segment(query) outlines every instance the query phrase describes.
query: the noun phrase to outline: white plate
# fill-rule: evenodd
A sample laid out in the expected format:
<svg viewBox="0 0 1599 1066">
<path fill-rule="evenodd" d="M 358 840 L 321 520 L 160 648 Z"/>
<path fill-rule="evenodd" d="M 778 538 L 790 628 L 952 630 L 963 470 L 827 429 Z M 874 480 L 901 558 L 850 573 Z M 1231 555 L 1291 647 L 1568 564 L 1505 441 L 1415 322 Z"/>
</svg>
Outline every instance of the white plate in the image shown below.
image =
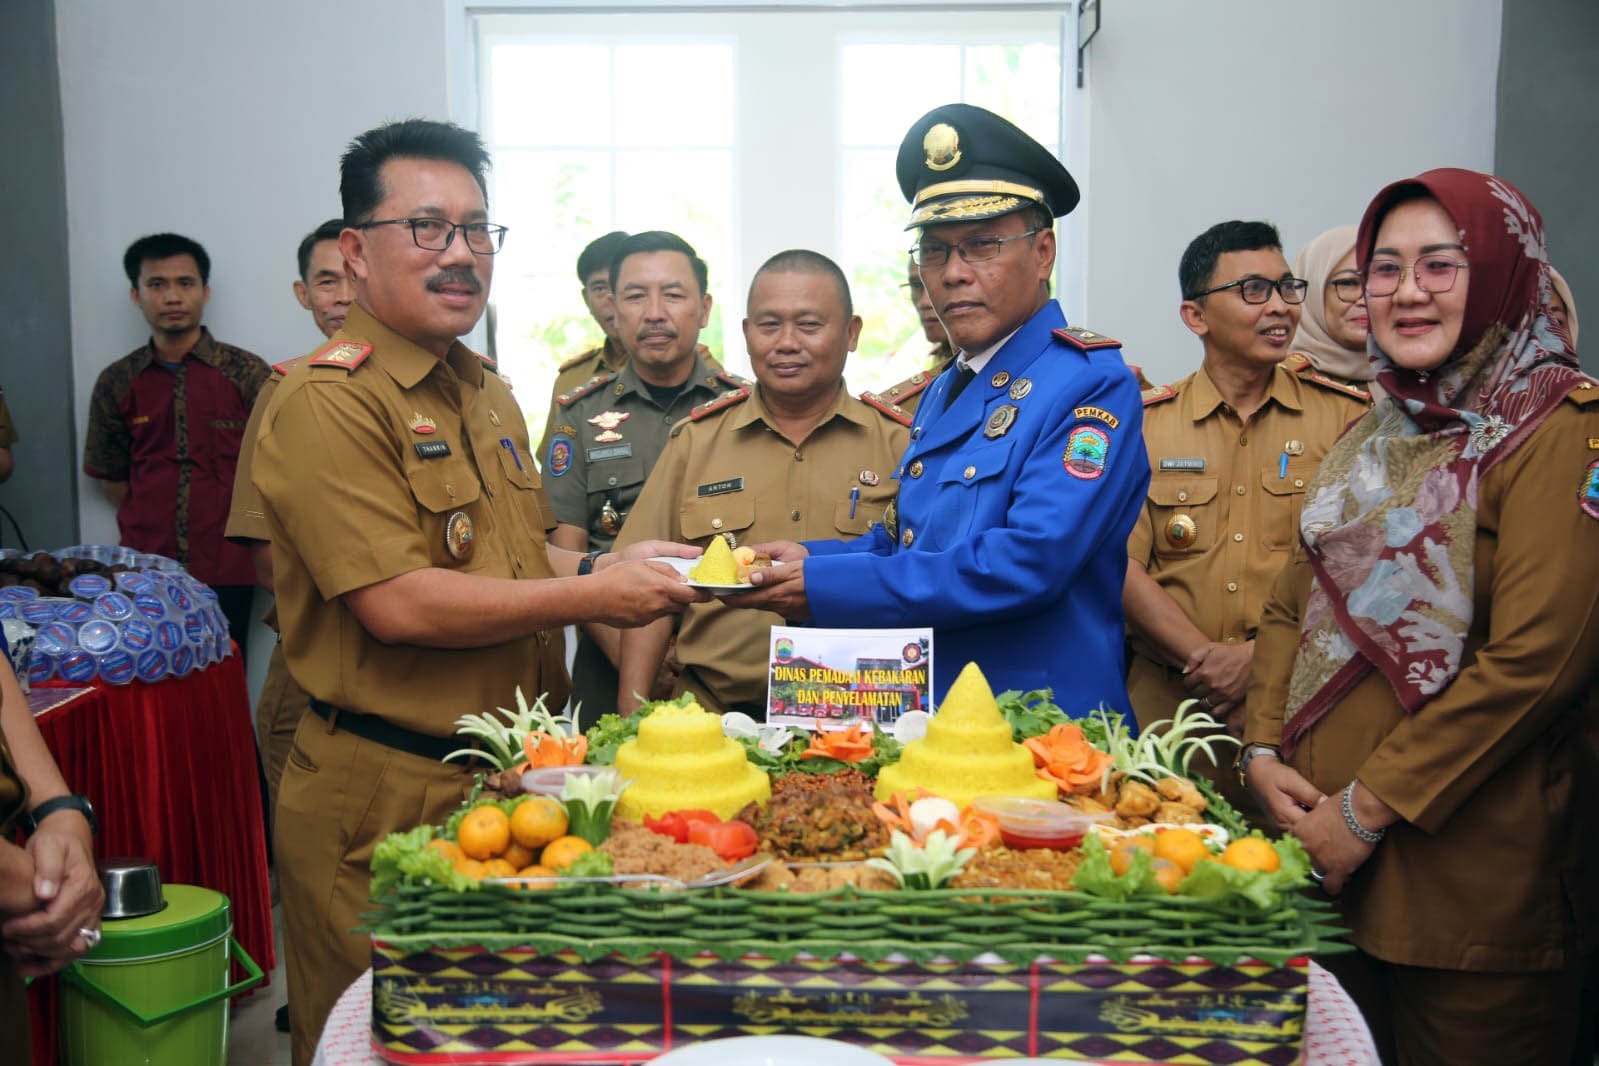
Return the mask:
<svg viewBox="0 0 1599 1066">
<path fill-rule="evenodd" d="M 685 582 L 692 587 L 712 592 L 714 595 L 723 596 L 751 590 L 757 587 L 749 582 L 725 585 L 701 583 L 688 578 L 688 572 L 701 560 L 672 557 L 654 557 L 648 561 L 664 563 L 671 566 L 685 577 Z M 773 566 L 780 566 L 782 562 L 774 561 Z"/>
<path fill-rule="evenodd" d="M 890 1059 L 854 1045 L 839 1041 L 801 1036 L 753 1036 L 718 1040 L 682 1047 L 651 1060 L 654 1066 L 817 1066 L 824 1063 L 828 1066 L 893 1066 Z"/>
</svg>

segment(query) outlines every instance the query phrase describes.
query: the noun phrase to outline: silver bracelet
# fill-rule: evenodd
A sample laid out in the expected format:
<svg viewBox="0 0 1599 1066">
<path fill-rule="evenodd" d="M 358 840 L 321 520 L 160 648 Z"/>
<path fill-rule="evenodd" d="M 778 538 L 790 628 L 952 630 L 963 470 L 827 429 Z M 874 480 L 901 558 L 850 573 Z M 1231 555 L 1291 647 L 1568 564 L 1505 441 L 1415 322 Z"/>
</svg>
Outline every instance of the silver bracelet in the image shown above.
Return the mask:
<svg viewBox="0 0 1599 1066">
<path fill-rule="evenodd" d="M 1387 829 L 1372 830 L 1368 829 L 1359 822 L 1354 811 L 1352 797 L 1354 782 L 1343 791 L 1341 799 L 1341 811 L 1347 827 L 1352 834 L 1362 841 L 1371 844 L 1376 844 L 1383 840 Z"/>
</svg>

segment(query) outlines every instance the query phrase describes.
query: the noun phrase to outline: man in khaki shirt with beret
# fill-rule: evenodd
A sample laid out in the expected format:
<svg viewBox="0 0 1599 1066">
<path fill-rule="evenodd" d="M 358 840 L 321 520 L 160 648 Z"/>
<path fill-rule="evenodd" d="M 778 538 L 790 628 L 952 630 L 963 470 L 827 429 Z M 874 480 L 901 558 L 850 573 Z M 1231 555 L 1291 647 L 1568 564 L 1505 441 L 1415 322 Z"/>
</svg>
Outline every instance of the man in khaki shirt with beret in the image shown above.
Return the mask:
<svg viewBox="0 0 1599 1066">
<path fill-rule="evenodd" d="M 408 119 L 369 131 L 354 141 L 340 164 L 344 219 L 340 247 L 354 280 L 357 301 L 331 342 L 288 373 L 261 418 L 254 471 L 269 529 L 284 649 L 290 671 L 311 696 L 280 784 L 275 835 L 284 921 L 294 1064 L 308 1064 L 334 1000 L 370 964 L 370 940 L 352 932 L 366 906 L 372 848 L 389 832 L 442 821 L 472 787 L 469 768 L 439 760 L 456 746 L 454 719 L 508 704 L 517 689 L 560 708 L 568 692 L 561 627 L 591 619 L 622 626 L 646 623 L 703 598 L 666 565 L 566 552 L 545 543 L 553 519 L 531 459 L 523 414 L 505 384 L 458 341 L 481 317 L 504 229 L 488 220 L 484 174 L 488 157 L 477 135 L 449 124 Z M 638 557 L 683 550 L 669 544 L 644 544 Z"/>
<path fill-rule="evenodd" d="M 768 259 L 752 281 L 743 329 L 757 383 L 701 406 L 677 426 L 618 540 L 618 548 L 656 537 L 704 546 L 715 535 L 729 535 L 740 544 L 825 537 L 851 540 L 878 524 L 894 493 L 893 472 L 908 441 L 910 415 L 883 400 L 851 398 L 844 386 L 843 367 L 859 336 L 862 320 L 853 313 L 847 280 L 834 261 L 811 250 L 791 250 Z M 782 617 L 771 613 L 750 614 L 713 602 L 691 607 L 683 617 L 675 653 L 683 668 L 676 691 L 692 691 L 704 707 L 718 713 L 737 709 L 761 721 L 765 716 L 769 631 Z M 621 634 L 620 707 L 630 711 L 649 690 L 665 655 L 673 621 L 667 618 Z"/>
<path fill-rule="evenodd" d="M 1304 491 L 1319 461 L 1345 426 L 1365 413 L 1366 393 L 1322 376 L 1300 357 L 1284 361 L 1299 319 L 1306 283 L 1292 276 L 1274 227 L 1262 222 L 1224 222 L 1198 236 L 1185 251 L 1180 269 L 1182 321 L 1202 341 L 1204 356 L 1200 369 L 1173 385 L 1144 389 L 1144 435 L 1153 473 L 1145 504 L 1128 542 L 1129 561 L 1124 601 L 1131 647 L 1128 692 L 1140 727 L 1170 717 L 1184 699 L 1198 698 L 1219 718 L 1239 726 L 1260 611 L 1295 539 Z M 1225 760 L 1216 778 L 1230 799 L 1246 800 Z"/>
</svg>

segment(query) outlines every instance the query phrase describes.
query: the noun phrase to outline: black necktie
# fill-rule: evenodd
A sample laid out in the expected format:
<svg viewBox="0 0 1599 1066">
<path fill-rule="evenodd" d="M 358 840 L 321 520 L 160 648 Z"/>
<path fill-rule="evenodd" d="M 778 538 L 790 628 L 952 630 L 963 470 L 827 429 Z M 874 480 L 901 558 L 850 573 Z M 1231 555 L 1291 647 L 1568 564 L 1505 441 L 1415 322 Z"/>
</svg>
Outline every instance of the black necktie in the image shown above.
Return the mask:
<svg viewBox="0 0 1599 1066">
<path fill-rule="evenodd" d="M 958 396 L 976 377 L 976 372 L 969 366 L 958 363 L 956 377 L 946 395 L 944 406 L 945 411 L 950 407 Z"/>
</svg>

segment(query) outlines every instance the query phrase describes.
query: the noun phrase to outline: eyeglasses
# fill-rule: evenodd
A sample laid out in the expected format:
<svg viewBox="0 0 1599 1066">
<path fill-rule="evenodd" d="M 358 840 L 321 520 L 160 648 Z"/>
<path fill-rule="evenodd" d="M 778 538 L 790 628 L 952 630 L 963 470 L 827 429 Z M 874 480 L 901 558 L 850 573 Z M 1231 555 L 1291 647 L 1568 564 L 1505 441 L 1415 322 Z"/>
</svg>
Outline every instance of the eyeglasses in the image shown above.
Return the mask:
<svg viewBox="0 0 1599 1066">
<path fill-rule="evenodd" d="M 1352 272 L 1334 277 L 1327 282 L 1327 286 L 1333 289 L 1335 296 L 1342 302 L 1352 304 L 1360 299 L 1362 292 L 1362 281 L 1358 274 Z"/>
<path fill-rule="evenodd" d="M 910 249 L 910 256 L 918 266 L 937 268 L 946 264 L 952 250 L 957 252 L 963 262 L 970 263 L 992 260 L 999 255 L 1004 245 L 1012 241 L 1030 237 L 1042 231 L 1039 227 L 1007 237 L 975 236 L 951 244 L 935 241 L 923 241 Z"/>
<path fill-rule="evenodd" d="M 352 228 L 364 230 L 387 225 L 403 225 L 409 227 L 416 247 L 431 251 L 443 251 L 449 248 L 457 231 L 462 231 L 468 249 L 476 254 L 494 255 L 502 248 L 507 226 L 479 222 L 455 223 L 436 218 L 419 217 L 370 221 L 358 224 Z"/>
<path fill-rule="evenodd" d="M 1413 278 L 1418 288 L 1431 294 L 1438 294 L 1450 291 L 1455 283 L 1460 270 L 1468 267 L 1469 263 L 1457 261 L 1445 255 L 1434 254 L 1419 257 L 1407 267 L 1394 260 L 1375 260 L 1368 265 L 1365 281 L 1365 291 L 1368 296 L 1377 297 L 1392 295 L 1397 291 L 1407 273 Z"/>
<path fill-rule="evenodd" d="M 1196 300 L 1204 296 L 1236 288 L 1245 303 L 1255 305 L 1267 303 L 1274 289 L 1287 304 L 1301 304 L 1305 298 L 1308 287 L 1307 281 L 1289 276 L 1276 281 L 1258 276 L 1251 276 L 1188 295 L 1185 299 Z"/>
</svg>

